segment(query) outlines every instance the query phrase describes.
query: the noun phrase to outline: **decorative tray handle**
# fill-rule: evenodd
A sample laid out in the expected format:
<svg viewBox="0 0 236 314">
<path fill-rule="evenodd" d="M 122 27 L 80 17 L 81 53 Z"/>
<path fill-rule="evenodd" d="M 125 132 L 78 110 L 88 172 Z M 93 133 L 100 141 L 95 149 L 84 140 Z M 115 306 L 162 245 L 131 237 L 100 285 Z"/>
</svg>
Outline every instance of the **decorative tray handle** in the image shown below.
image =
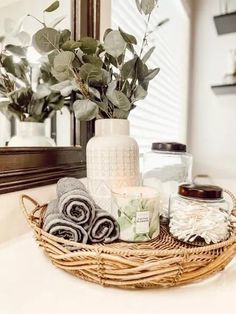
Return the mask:
<svg viewBox="0 0 236 314">
<path fill-rule="evenodd" d="M 24 194 L 23 196 L 22 194 L 20 198 L 21 202 L 21 206 L 24 214 L 29 224 L 32 225 L 32 224 L 37 226 L 37 227 L 41 225 L 43 217 L 44 212 L 47 206 L 46 204 L 44 205 L 40 205 L 39 203 L 29 196 Z M 33 209 L 29 210 L 26 204 L 26 201 L 28 201 L 33 205 Z M 37 216 L 37 211 L 39 214 L 38 218 Z M 44 210 L 41 209 L 44 208 Z"/>
</svg>

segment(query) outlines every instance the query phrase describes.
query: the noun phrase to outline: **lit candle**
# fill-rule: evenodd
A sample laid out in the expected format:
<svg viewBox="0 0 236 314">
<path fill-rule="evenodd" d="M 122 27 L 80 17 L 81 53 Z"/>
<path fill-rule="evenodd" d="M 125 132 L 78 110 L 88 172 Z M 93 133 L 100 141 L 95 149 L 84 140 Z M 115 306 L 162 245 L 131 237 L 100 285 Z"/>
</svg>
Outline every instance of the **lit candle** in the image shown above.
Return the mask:
<svg viewBox="0 0 236 314">
<path fill-rule="evenodd" d="M 160 228 L 160 223 L 159 219 L 158 206 L 159 200 L 157 191 L 155 189 L 148 187 L 143 187 L 140 186 L 136 187 L 126 187 L 117 189 L 113 191 L 112 213 L 117 220 L 120 226 L 120 239 L 125 241 L 136 242 L 147 241 L 152 239 L 158 236 Z"/>
</svg>

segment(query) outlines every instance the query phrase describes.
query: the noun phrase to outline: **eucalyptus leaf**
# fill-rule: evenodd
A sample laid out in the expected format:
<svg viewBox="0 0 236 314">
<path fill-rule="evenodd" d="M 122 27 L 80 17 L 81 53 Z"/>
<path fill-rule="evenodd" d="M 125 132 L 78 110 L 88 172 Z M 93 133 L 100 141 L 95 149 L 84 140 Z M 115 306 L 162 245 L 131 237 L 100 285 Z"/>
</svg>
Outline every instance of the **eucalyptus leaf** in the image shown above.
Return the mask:
<svg viewBox="0 0 236 314">
<path fill-rule="evenodd" d="M 100 92 L 96 89 L 92 87 L 89 87 L 89 90 L 90 94 L 91 94 L 97 98 L 97 99 L 101 99 L 101 97 Z"/>
<path fill-rule="evenodd" d="M 11 56 L 6 56 L 3 60 L 2 62 L 3 66 L 7 72 L 13 74 L 15 76 L 16 76 L 15 67 L 13 60 L 13 57 Z"/>
<path fill-rule="evenodd" d="M 117 86 L 117 80 L 114 80 L 108 84 L 108 87 L 106 93 L 107 96 L 111 96 L 115 90 Z"/>
<path fill-rule="evenodd" d="M 43 109 L 45 102 L 44 104 L 44 99 L 35 99 L 33 100 L 32 100 L 31 104 L 30 108 L 31 107 L 30 115 L 34 116 L 32 117 L 37 116 L 35 117 L 42 115 Z"/>
<path fill-rule="evenodd" d="M 55 84 L 57 81 L 55 77 L 53 76 L 52 72 L 52 68 L 50 63 L 46 62 L 42 64 L 40 68 L 40 77 L 42 80 L 42 81 L 51 85 Z"/>
<path fill-rule="evenodd" d="M 137 75 L 139 82 L 142 82 L 145 78 L 146 80 L 146 77 L 148 73 L 148 66 L 147 68 L 146 64 L 144 64 L 140 58 L 137 58 L 137 64 L 136 62 L 137 68 Z"/>
<path fill-rule="evenodd" d="M 111 102 L 116 107 L 125 111 L 129 111 L 131 107 L 131 104 L 129 100 L 125 94 L 120 91 L 114 90 L 112 94 L 108 94 L 107 97 Z"/>
<path fill-rule="evenodd" d="M 80 49 L 86 54 L 90 54 L 90 55 L 95 53 L 97 48 L 97 46 L 98 44 L 96 39 L 89 37 L 82 37 L 79 42 L 80 42 Z"/>
<path fill-rule="evenodd" d="M 66 80 L 66 81 L 61 82 L 54 85 L 50 86 L 50 88 L 52 91 L 61 93 L 62 96 L 66 97 L 70 95 L 73 90 L 75 90 L 74 84 L 73 86 L 72 83 L 70 80 Z"/>
<path fill-rule="evenodd" d="M 132 82 L 128 83 L 130 82 L 128 80 L 124 80 L 126 81 L 124 82 L 122 87 L 122 91 L 129 99 L 131 95 L 131 86 Z"/>
<path fill-rule="evenodd" d="M 59 1 L 54 1 L 51 5 L 44 10 L 44 12 L 52 12 L 58 9 L 60 4 Z"/>
<path fill-rule="evenodd" d="M 111 74 L 110 72 L 103 69 L 101 69 L 102 75 L 101 80 L 102 84 L 106 86 L 107 85 L 111 82 Z"/>
<path fill-rule="evenodd" d="M 136 54 L 135 50 L 132 44 L 127 43 L 127 48 L 134 56 Z"/>
<path fill-rule="evenodd" d="M 147 15 L 151 14 L 151 13 L 155 7 L 156 5 L 156 0 L 141 0 L 141 9 L 145 15 Z"/>
<path fill-rule="evenodd" d="M 129 111 L 127 111 L 115 108 L 113 112 L 113 116 L 112 117 L 116 119 L 127 119 L 129 115 Z"/>
<path fill-rule="evenodd" d="M 13 54 L 18 56 L 21 57 L 25 56 L 27 52 L 27 49 L 24 47 L 19 46 L 10 44 L 9 44 L 5 46 L 5 49 L 10 52 L 13 53 Z"/>
<path fill-rule="evenodd" d="M 54 69 L 51 70 L 53 76 L 60 82 L 63 81 L 70 79 L 72 79 L 73 75 L 71 71 L 72 70 L 67 69 L 69 70 L 59 71 L 57 71 Z"/>
<path fill-rule="evenodd" d="M 59 81 L 64 81 L 72 78 L 73 77 L 72 68 L 72 63 L 75 57 L 75 55 L 73 52 L 69 51 L 63 51 L 56 55 L 54 59 L 52 73 L 55 78 Z"/>
<path fill-rule="evenodd" d="M 135 90 L 134 93 L 134 97 L 133 102 L 137 102 L 136 101 L 144 99 L 147 95 L 147 91 L 140 85 L 138 85 Z"/>
<path fill-rule="evenodd" d="M 60 33 L 56 30 L 52 28 L 44 27 L 45 28 L 41 29 L 34 34 L 32 40 L 33 45 L 38 52 L 43 53 L 47 53 L 55 49 L 59 49 L 59 45 Z"/>
<path fill-rule="evenodd" d="M 156 69 L 149 70 L 147 75 L 145 76 L 145 80 L 149 80 L 147 81 L 154 79 L 157 74 L 159 73 L 160 69 L 161 68 L 154 68 Z"/>
<path fill-rule="evenodd" d="M 54 61 L 54 68 L 55 70 L 60 72 L 61 71 L 68 70 L 66 69 L 70 68 L 75 57 L 75 54 L 73 52 L 69 51 L 64 51 L 55 56 Z"/>
<path fill-rule="evenodd" d="M 143 63 L 146 63 L 151 56 L 155 49 L 155 46 L 154 46 L 150 48 L 145 54 L 142 59 Z"/>
<path fill-rule="evenodd" d="M 169 22 L 169 18 L 167 18 L 163 20 L 157 24 L 156 28 L 158 28 L 162 26 L 168 22 Z"/>
<path fill-rule="evenodd" d="M 59 43 L 60 48 L 63 44 L 71 39 L 71 32 L 67 29 L 64 30 L 60 32 Z"/>
<path fill-rule="evenodd" d="M 125 41 L 126 42 L 130 44 L 135 44 L 135 45 L 137 44 L 137 40 L 136 40 L 135 36 L 132 35 L 125 32 L 120 28 L 119 29 L 120 33 L 123 38 Z"/>
<path fill-rule="evenodd" d="M 86 63 L 90 63 L 98 67 L 102 67 L 103 64 L 102 60 L 98 57 L 90 55 L 83 55 L 82 58 L 83 62 Z"/>
<path fill-rule="evenodd" d="M 149 82 L 151 82 L 147 80 L 143 80 L 140 84 L 141 85 L 143 89 L 147 91 L 149 86 Z"/>
<path fill-rule="evenodd" d="M 102 79 L 102 72 L 100 68 L 92 64 L 88 63 L 85 64 L 81 66 L 79 74 L 81 78 L 85 81 L 94 80 L 98 80 L 98 81 Z"/>
<path fill-rule="evenodd" d="M 64 42 L 61 47 L 61 49 L 63 49 L 65 51 L 73 51 L 78 48 L 80 47 L 80 43 L 73 40 L 67 40 L 69 41 Z"/>
<path fill-rule="evenodd" d="M 122 36 L 120 32 L 116 30 L 109 32 L 104 41 L 104 48 L 108 54 L 114 57 L 114 58 L 118 58 L 119 56 L 123 54 L 126 48 L 126 43 Z"/>
<path fill-rule="evenodd" d="M 139 12 L 142 14 L 142 12 L 140 0 L 135 0 L 136 4 L 136 6 Z"/>
<path fill-rule="evenodd" d="M 97 116 L 98 112 L 98 107 L 96 103 L 88 99 L 84 100 L 78 100 L 74 102 L 73 107 L 75 115 L 76 118 L 81 121 L 89 121 L 93 119 Z"/>
<path fill-rule="evenodd" d="M 99 101 L 96 101 L 97 106 L 98 104 L 99 110 L 100 110 L 105 113 L 107 114 L 105 115 L 108 115 L 108 111 L 109 107 L 108 109 L 108 103 L 104 101 L 103 102 Z"/>
<path fill-rule="evenodd" d="M 109 28 L 105 30 L 103 37 L 103 41 L 104 41 L 106 37 L 112 30 L 113 29 Z"/>
<path fill-rule="evenodd" d="M 129 78 L 133 78 L 135 75 L 136 71 L 136 67 L 137 57 L 134 58 L 128 61 L 122 66 L 121 73 L 122 78 L 126 79 Z"/>
<path fill-rule="evenodd" d="M 58 50 L 54 50 L 48 54 L 48 60 L 51 65 L 55 64 L 54 63 L 54 61 L 55 57 L 59 54 L 59 51 Z"/>
<path fill-rule="evenodd" d="M 50 95 L 51 91 L 50 90 L 46 84 L 41 84 L 39 85 L 38 85 L 35 93 L 34 96 L 37 99 L 41 99 L 45 97 Z"/>
</svg>

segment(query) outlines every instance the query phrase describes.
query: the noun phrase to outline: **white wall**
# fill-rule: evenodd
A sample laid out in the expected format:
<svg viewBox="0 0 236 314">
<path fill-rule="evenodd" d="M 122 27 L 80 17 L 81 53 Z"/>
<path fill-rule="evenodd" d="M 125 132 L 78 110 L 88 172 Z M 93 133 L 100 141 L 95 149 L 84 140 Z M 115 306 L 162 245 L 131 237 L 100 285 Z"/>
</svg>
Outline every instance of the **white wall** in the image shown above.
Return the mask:
<svg viewBox="0 0 236 314">
<path fill-rule="evenodd" d="M 20 197 L 22 194 L 26 194 L 30 196 L 34 199 L 40 204 L 44 204 L 52 200 L 56 197 L 56 189 L 55 185 L 49 185 L 51 186 L 46 186 L 22 191 L 4 194 L 0 195 L 0 202 L 1 206 L 0 215 L 0 243 L 11 239 L 16 237 L 29 231 L 30 229 L 25 217 L 24 217 L 20 202 Z M 31 210 L 34 208 L 27 202 L 27 209 Z"/>
<path fill-rule="evenodd" d="M 193 45 L 192 50 L 193 54 L 192 73 L 192 83 L 190 97 L 189 136 L 189 142 L 190 148 L 194 156 L 194 174 L 208 174 L 214 178 L 223 179 L 235 179 L 234 183 L 236 186 L 236 95 L 215 96 L 210 87 L 212 85 L 221 83 L 227 68 L 227 59 L 229 50 L 236 47 L 236 33 L 218 36 L 213 21 L 213 16 L 219 14 L 219 1 L 215 0 L 193 0 L 194 23 L 193 34 Z M 230 9 L 236 10 L 236 0 L 231 0 Z"/>
</svg>

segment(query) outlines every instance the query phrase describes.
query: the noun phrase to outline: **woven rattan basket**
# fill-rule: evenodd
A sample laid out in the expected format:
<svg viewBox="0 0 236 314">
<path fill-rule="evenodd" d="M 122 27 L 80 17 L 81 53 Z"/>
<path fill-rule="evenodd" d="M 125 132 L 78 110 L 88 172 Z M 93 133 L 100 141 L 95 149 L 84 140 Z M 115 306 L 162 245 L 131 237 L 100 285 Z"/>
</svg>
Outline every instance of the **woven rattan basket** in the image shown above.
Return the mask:
<svg viewBox="0 0 236 314">
<path fill-rule="evenodd" d="M 207 277 L 219 271 L 223 270 L 228 263 L 232 260 L 236 252 L 236 229 L 233 229 L 231 237 L 226 241 L 213 245 L 198 247 L 189 244 L 185 244 L 176 240 L 169 234 L 167 226 L 162 225 L 160 235 L 155 239 L 149 242 L 139 243 L 131 243 L 119 242 L 107 245 L 89 245 L 72 242 L 51 235 L 45 232 L 41 229 L 44 212 L 47 205 L 41 206 L 29 196 L 22 195 L 22 207 L 27 219 L 34 231 L 37 241 L 51 260 L 54 265 L 80 278 L 106 286 L 110 286 L 129 289 L 132 288 L 151 288 L 170 287 L 177 286 L 193 282 Z M 26 209 L 26 201 L 31 203 L 32 211 Z M 65 247 L 72 246 L 77 249 L 72 252 Z"/>
</svg>

